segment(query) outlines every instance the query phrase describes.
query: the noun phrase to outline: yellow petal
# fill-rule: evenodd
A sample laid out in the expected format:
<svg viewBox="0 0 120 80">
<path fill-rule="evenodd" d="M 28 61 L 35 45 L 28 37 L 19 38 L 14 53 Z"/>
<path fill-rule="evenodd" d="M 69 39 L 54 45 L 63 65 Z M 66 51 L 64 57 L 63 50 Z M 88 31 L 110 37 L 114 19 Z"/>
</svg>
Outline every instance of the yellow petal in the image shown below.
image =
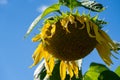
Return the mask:
<svg viewBox="0 0 120 80">
<path fill-rule="evenodd" d="M 88 34 L 90 37 L 94 38 L 96 37 L 89 32 L 91 32 L 90 28 L 91 26 L 89 21 L 86 21 L 86 26 Z"/>
<path fill-rule="evenodd" d="M 76 18 L 80 23 L 84 24 L 85 21 L 84 21 L 83 17 L 77 16 Z"/>
<path fill-rule="evenodd" d="M 47 72 L 47 73 L 50 77 L 52 74 L 50 70 L 51 64 L 49 62 L 51 55 L 46 51 L 44 51 L 44 53 L 45 65 Z"/>
<path fill-rule="evenodd" d="M 33 60 L 35 60 L 37 54 L 43 51 L 42 43 L 40 43 L 34 52 L 32 56 Z"/>
<path fill-rule="evenodd" d="M 100 32 L 104 39 L 108 42 L 109 42 L 109 43 L 111 47 L 111 49 L 116 50 L 117 50 L 117 46 L 115 44 L 107 34 L 102 30 Z"/>
<path fill-rule="evenodd" d="M 55 63 L 54 58 L 55 57 L 51 57 L 49 61 L 49 62 L 50 71 L 51 75 L 54 68 Z"/>
<path fill-rule="evenodd" d="M 52 36 L 53 36 L 55 32 L 56 28 L 56 27 L 55 23 L 53 26 L 52 24 L 51 35 Z"/>
<path fill-rule="evenodd" d="M 60 21 L 62 26 L 65 26 L 67 22 L 67 21 L 66 17 L 65 19 L 63 19 Z"/>
<path fill-rule="evenodd" d="M 49 63 L 45 58 L 45 67 L 47 71 L 47 75 L 50 76 L 51 76 Z"/>
<path fill-rule="evenodd" d="M 91 32 L 90 28 L 94 26 L 91 26 L 89 18 L 87 16 L 83 16 L 84 21 L 85 21 L 88 34 L 90 37 L 94 38 L 96 37 L 89 32 Z"/>
<path fill-rule="evenodd" d="M 47 51 L 44 51 L 44 57 L 46 61 L 50 61 L 49 60 L 51 56 Z"/>
<path fill-rule="evenodd" d="M 102 40 L 103 42 L 103 39 L 98 31 L 98 26 L 97 25 L 93 23 L 92 26 L 93 24 L 93 29 L 96 36 L 96 39 L 100 44 Z"/>
<path fill-rule="evenodd" d="M 97 44 L 96 48 L 99 54 L 104 61 L 109 67 L 112 62 L 110 58 L 111 54 L 110 50 L 105 44 L 104 46 L 104 42 L 103 44 Z"/>
<path fill-rule="evenodd" d="M 66 76 L 66 69 L 67 67 L 65 62 L 63 61 L 61 61 L 60 66 L 60 74 L 61 80 L 65 80 Z"/>
<path fill-rule="evenodd" d="M 71 24 L 75 23 L 75 19 L 74 16 L 70 15 L 69 18 L 69 20 Z"/>
<path fill-rule="evenodd" d="M 84 21 L 85 23 L 84 19 L 80 18 L 82 17 L 77 16 L 76 18 L 83 26 L 80 28 L 78 29 L 82 29 L 86 27 L 85 26 Z M 78 26 L 79 26 L 79 25 L 78 24 Z"/>
<path fill-rule="evenodd" d="M 61 25 L 63 26 L 63 30 L 64 29 L 69 33 L 71 32 L 68 30 L 68 26 L 69 20 L 66 18 L 61 20 Z"/>
<path fill-rule="evenodd" d="M 33 65 L 29 67 L 32 67 L 39 63 L 39 61 L 43 60 L 42 59 L 44 54 L 41 47 L 43 45 L 40 44 L 35 51 L 32 57 L 33 57 L 34 63 L 32 64 Z"/>
<path fill-rule="evenodd" d="M 35 42 L 39 41 L 41 38 L 41 34 L 37 34 L 36 36 L 32 38 L 32 41 Z"/>
<path fill-rule="evenodd" d="M 46 23 L 43 27 L 41 33 L 42 31 L 41 36 L 41 37 L 43 41 L 45 37 L 46 38 L 48 34 L 45 33 L 48 32 L 49 32 L 49 27 L 51 26 L 50 23 Z"/>
<path fill-rule="evenodd" d="M 68 62 L 67 64 L 67 68 L 71 79 L 73 76 L 73 71 L 71 66 Z"/>
<path fill-rule="evenodd" d="M 36 57 L 32 66 L 34 66 L 39 63 L 42 59 L 43 57 L 43 53 L 38 53 L 36 56 Z"/>
<path fill-rule="evenodd" d="M 78 78 L 78 74 L 79 72 L 77 64 L 73 61 L 72 60 L 71 65 L 73 70 L 76 77 L 77 78 Z"/>
</svg>

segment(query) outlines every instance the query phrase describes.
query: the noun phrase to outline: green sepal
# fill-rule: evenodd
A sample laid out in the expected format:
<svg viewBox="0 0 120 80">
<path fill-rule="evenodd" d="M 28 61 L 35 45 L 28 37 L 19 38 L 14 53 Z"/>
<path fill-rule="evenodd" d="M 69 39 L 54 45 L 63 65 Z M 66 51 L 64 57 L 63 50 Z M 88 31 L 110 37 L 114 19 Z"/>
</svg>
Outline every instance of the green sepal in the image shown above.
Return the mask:
<svg viewBox="0 0 120 80">
<path fill-rule="evenodd" d="M 107 24 L 107 22 L 101 19 L 98 19 L 99 16 L 97 15 L 91 18 L 91 19 L 95 24 L 99 26 L 99 29 L 103 28 L 103 25 L 106 24 Z"/>
</svg>

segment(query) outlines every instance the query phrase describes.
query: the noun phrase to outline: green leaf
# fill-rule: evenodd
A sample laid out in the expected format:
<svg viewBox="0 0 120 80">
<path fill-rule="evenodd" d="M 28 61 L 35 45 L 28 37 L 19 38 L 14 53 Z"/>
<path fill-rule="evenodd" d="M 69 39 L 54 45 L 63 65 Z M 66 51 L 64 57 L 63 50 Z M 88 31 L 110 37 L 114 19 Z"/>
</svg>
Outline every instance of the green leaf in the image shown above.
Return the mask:
<svg viewBox="0 0 120 80">
<path fill-rule="evenodd" d="M 25 39 L 27 37 L 34 28 L 39 22 L 39 21 L 45 17 L 47 15 L 52 12 L 59 11 L 60 9 L 60 4 L 54 4 L 50 6 L 51 7 L 46 8 L 44 12 L 35 19 L 30 26 L 24 37 Z"/>
<path fill-rule="evenodd" d="M 92 63 L 91 62 L 90 67 L 87 72 L 86 72 L 84 76 L 84 80 L 98 80 L 98 75 L 99 77 L 100 73 L 106 70 L 109 70 L 105 65 L 96 63 Z"/>
<path fill-rule="evenodd" d="M 59 2 L 60 4 L 68 7 L 72 10 L 76 7 L 81 6 L 81 2 L 79 2 L 76 0 L 59 0 Z"/>
<path fill-rule="evenodd" d="M 88 71 L 92 71 L 96 72 L 101 73 L 102 71 L 109 70 L 105 65 L 97 63 L 92 63 L 91 62 L 90 67 Z"/>
<path fill-rule="evenodd" d="M 84 8 L 91 10 L 91 11 L 100 12 L 106 9 L 105 8 L 102 4 L 101 4 L 97 2 L 92 0 L 87 0 L 89 1 L 82 1 L 81 4 Z"/>
<path fill-rule="evenodd" d="M 120 67 L 119 65 L 115 71 L 115 72 L 120 78 Z"/>
<path fill-rule="evenodd" d="M 106 70 L 101 73 L 100 74 L 98 78 L 98 80 L 120 80 L 120 77 L 112 71 L 108 70 Z"/>
<path fill-rule="evenodd" d="M 86 73 L 84 77 L 84 80 L 98 80 L 97 77 L 98 79 L 99 73 L 94 72 L 90 71 Z"/>
</svg>

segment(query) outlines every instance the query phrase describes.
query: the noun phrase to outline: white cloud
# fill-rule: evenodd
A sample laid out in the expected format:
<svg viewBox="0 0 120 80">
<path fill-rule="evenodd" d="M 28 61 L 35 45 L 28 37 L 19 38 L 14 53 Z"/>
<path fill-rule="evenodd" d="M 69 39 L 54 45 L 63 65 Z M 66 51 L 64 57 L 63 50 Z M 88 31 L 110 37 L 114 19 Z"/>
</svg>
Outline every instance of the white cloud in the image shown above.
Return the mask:
<svg viewBox="0 0 120 80">
<path fill-rule="evenodd" d="M 38 12 L 42 12 L 49 6 L 44 5 L 42 6 L 41 6 L 38 8 L 37 9 Z"/>
<path fill-rule="evenodd" d="M 8 0 L 0 0 L 0 5 L 4 5 L 8 3 Z"/>
</svg>

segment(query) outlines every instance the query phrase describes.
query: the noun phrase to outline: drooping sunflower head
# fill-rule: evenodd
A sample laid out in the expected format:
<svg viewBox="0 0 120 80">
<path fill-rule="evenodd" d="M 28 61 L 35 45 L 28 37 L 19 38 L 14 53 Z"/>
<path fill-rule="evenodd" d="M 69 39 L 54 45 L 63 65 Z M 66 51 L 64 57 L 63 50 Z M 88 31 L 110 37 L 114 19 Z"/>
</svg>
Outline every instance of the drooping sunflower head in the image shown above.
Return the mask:
<svg viewBox="0 0 120 80">
<path fill-rule="evenodd" d="M 49 52 L 49 53 L 55 57 L 57 57 L 59 59 L 67 61 L 77 60 L 84 57 L 88 54 L 93 50 L 97 43 L 95 36 L 95 34 L 92 29 L 91 31 L 90 29 L 89 22 L 92 27 L 93 22 L 90 22 L 88 16 L 83 16 L 85 15 L 80 16 L 69 14 L 70 15 L 65 16 L 67 17 L 61 18 L 56 22 L 52 24 L 49 22 L 46 23 L 41 32 L 41 39 L 44 39 L 42 40 L 44 45 L 45 45 L 44 49 Z M 96 27 L 98 27 L 97 25 Z"/>
<path fill-rule="evenodd" d="M 100 24 L 98 24 L 98 21 L 97 16 L 91 17 L 88 15 L 68 14 L 64 14 L 61 16 L 53 17 L 49 19 L 47 19 L 39 34 L 35 36 L 32 40 L 33 42 L 40 41 L 40 43 L 35 51 L 33 55 L 34 62 L 32 66 L 36 65 L 39 62 L 44 58 L 46 63 L 45 63 L 48 75 L 52 75 L 52 72 L 54 68 L 55 62 L 56 58 L 57 59 L 61 60 L 60 67 L 60 75 L 62 80 L 64 80 L 66 75 L 66 69 L 70 75 L 71 79 L 75 73 L 77 78 L 78 76 L 78 66 L 75 61 L 79 59 L 83 58 L 89 54 L 95 48 L 97 49 L 99 54 L 106 64 L 110 65 L 112 62 L 110 58 L 111 54 L 111 50 L 115 51 L 116 52 L 117 47 L 107 34 L 102 30 Z"/>
</svg>

